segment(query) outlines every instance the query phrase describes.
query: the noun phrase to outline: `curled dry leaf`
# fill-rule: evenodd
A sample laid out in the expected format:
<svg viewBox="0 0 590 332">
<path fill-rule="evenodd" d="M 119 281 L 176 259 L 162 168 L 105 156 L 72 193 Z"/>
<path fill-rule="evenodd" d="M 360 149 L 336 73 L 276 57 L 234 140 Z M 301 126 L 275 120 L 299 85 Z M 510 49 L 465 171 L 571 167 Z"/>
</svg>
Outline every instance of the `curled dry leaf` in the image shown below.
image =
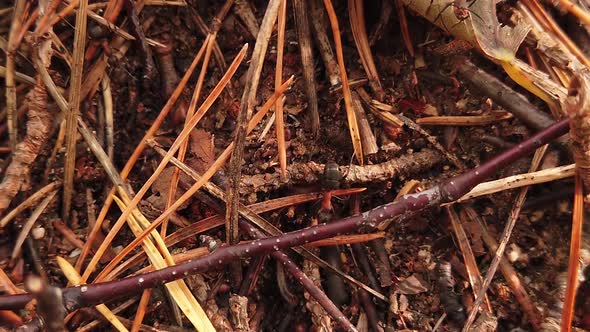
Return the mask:
<svg viewBox="0 0 590 332">
<path fill-rule="evenodd" d="M 528 33 L 530 27 L 526 25 L 520 25 L 515 27 L 501 26 L 496 15 L 496 1 L 492 0 L 459 1 L 451 0 L 434 0 L 430 1 L 414 0 L 404 0 L 405 4 L 410 8 L 436 25 L 458 38 L 469 42 L 478 48 L 490 58 L 502 61 L 511 61 L 516 51 Z"/>
</svg>

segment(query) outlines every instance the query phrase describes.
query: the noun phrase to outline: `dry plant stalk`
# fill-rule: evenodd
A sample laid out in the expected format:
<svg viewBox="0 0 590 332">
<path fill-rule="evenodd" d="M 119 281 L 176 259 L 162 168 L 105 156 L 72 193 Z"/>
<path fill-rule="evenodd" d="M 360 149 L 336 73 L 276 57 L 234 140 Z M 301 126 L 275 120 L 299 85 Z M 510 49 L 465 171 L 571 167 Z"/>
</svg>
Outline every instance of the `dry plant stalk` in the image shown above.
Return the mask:
<svg viewBox="0 0 590 332">
<path fill-rule="evenodd" d="M 354 111 L 358 120 L 360 135 L 362 143 L 364 156 L 368 156 L 376 153 L 380 150 L 377 145 L 376 139 L 366 115 L 365 111 L 363 107 L 360 99 L 357 93 L 353 91 L 352 98 Z"/>
<path fill-rule="evenodd" d="M 313 55 L 312 51 L 311 36 L 309 17 L 309 5 L 306 0 L 292 0 L 295 21 L 298 38 L 298 42 L 301 60 L 303 78 L 309 113 L 311 120 L 311 131 L 313 136 L 317 138 L 319 134 L 320 126 L 320 121 L 318 107 L 318 100 L 317 96 Z"/>
<path fill-rule="evenodd" d="M 501 121 L 510 119 L 513 117 L 510 113 L 502 111 L 497 111 L 489 114 L 472 116 L 433 116 L 421 118 L 416 119 L 416 123 L 420 125 L 428 125 L 451 126 L 484 126 L 492 124 Z"/>
<path fill-rule="evenodd" d="M 446 210 L 447 214 L 452 225 L 453 231 L 458 243 L 465 265 L 474 297 L 475 297 L 476 301 L 481 297 L 483 302 L 484 299 L 487 305 L 485 309 L 486 310 L 491 313 L 492 312 L 491 305 L 487 296 L 487 294 L 481 292 L 482 288 L 482 278 L 470 244 L 461 222 L 463 222 L 452 207 L 447 207 Z"/>
<path fill-rule="evenodd" d="M 70 216 L 71 202 L 74 189 L 74 179 L 76 155 L 77 127 L 77 118 L 79 113 L 80 105 L 82 100 L 80 90 L 82 84 L 86 34 L 87 20 L 86 9 L 88 4 L 88 0 L 80 0 L 78 13 L 76 16 L 76 24 L 74 40 L 74 47 L 72 68 L 68 102 L 69 109 L 66 115 L 66 123 L 65 127 L 66 141 L 66 148 L 64 172 L 63 199 L 62 213 L 64 221 L 68 221 Z"/>
<path fill-rule="evenodd" d="M 277 38 L 277 49 L 275 73 L 275 90 L 277 90 L 283 82 L 283 60 L 285 37 L 285 33 L 287 5 L 287 0 L 281 0 L 279 7 L 277 26 L 278 33 Z M 283 99 L 279 98 L 275 104 L 275 125 L 277 140 L 278 157 L 282 176 L 286 176 L 287 161 L 285 137 L 285 126 L 283 104 Z"/>
<path fill-rule="evenodd" d="M 248 0 L 235 0 L 234 12 L 237 14 L 246 26 L 248 30 L 251 34 L 254 39 L 258 39 L 259 30 L 263 29 L 259 25 L 250 3 Z"/>
<path fill-rule="evenodd" d="M 334 41 L 339 69 L 345 106 L 350 134 L 354 152 L 357 160 L 360 165 L 364 164 L 362 145 L 356 115 L 354 111 L 350 87 L 347 77 L 346 68 L 344 61 L 340 31 L 337 17 L 334 9 L 331 0 L 324 0 L 324 5 L 327 11 L 333 34 Z"/>
<path fill-rule="evenodd" d="M 32 195 L 30 196 L 18 206 L 3 217 L 0 221 L 0 228 L 4 227 L 13 219 L 22 212 L 36 203 L 47 194 L 52 192 L 56 190 L 62 183 L 58 181 L 56 181 L 51 183 L 40 189 Z"/>
<path fill-rule="evenodd" d="M 569 165 L 556 167 L 539 171 L 516 175 L 487 182 L 482 183 L 473 188 L 470 192 L 458 199 L 456 202 L 463 202 L 467 200 L 495 193 L 502 191 L 509 190 L 531 185 L 555 181 L 566 178 L 573 177 L 575 173 L 576 164 L 571 164 Z"/>
<path fill-rule="evenodd" d="M 319 53 L 323 60 L 329 79 L 331 86 L 338 86 L 340 83 L 340 75 L 337 61 L 336 60 L 327 34 L 328 26 L 325 14 L 325 10 L 322 4 L 322 0 L 309 0 L 308 3 L 310 6 L 310 19 Z"/>
<path fill-rule="evenodd" d="M 232 152 L 229 164 L 229 170 L 226 207 L 226 234 L 231 236 L 225 240 L 230 244 L 236 244 L 239 240 L 238 215 L 238 208 L 240 196 L 239 189 L 246 136 L 248 121 L 252 115 L 261 73 L 266 52 L 271 34 L 278 15 L 280 0 L 271 0 L 268 4 L 256 41 L 252 55 L 251 62 L 247 73 L 246 80 L 240 104 L 239 112 L 236 120 L 237 126 L 234 136 L 235 147 Z"/>
<path fill-rule="evenodd" d="M 373 58 L 366 30 L 366 26 L 364 10 L 364 0 L 348 0 L 349 18 L 355 43 L 361 59 L 362 64 L 369 80 L 369 84 L 376 95 L 378 100 L 383 100 L 385 93 L 381 85 L 378 72 Z"/>
<path fill-rule="evenodd" d="M 569 90 L 568 96 L 563 106 L 564 110 L 568 115 L 572 124 L 570 132 L 570 140 L 577 169 L 586 189 L 590 188 L 590 75 L 589 71 L 585 71 L 573 77 Z"/>
<path fill-rule="evenodd" d="M 53 191 L 45 197 L 45 199 L 36 207 L 27 220 L 24 224 L 17 238 L 12 251 L 11 256 L 11 260 L 14 264 L 20 254 L 21 248 L 38 218 L 39 218 L 46 208 L 56 195 L 57 191 Z"/>
</svg>

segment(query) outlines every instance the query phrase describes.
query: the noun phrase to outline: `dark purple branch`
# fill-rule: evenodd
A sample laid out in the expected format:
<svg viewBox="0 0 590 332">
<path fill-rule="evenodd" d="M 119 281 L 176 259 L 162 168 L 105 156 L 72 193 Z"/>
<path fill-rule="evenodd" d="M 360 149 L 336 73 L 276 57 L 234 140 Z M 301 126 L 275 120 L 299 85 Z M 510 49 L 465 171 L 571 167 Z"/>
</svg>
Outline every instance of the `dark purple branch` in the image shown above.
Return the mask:
<svg viewBox="0 0 590 332">
<path fill-rule="evenodd" d="M 396 216 L 403 215 L 445 202 L 452 201 L 466 193 L 476 185 L 510 163 L 532 152 L 539 147 L 567 133 L 569 125 L 566 119 L 553 125 L 478 167 L 443 184 L 419 193 L 407 195 L 395 202 L 383 205 L 356 216 L 345 218 L 329 224 L 322 224 L 296 231 L 251 242 L 220 248 L 207 256 L 175 266 L 152 272 L 115 281 L 63 289 L 64 302 L 68 310 L 95 305 L 117 297 L 127 296 L 138 293 L 147 288 L 151 288 L 183 277 L 193 273 L 203 272 L 215 267 L 221 266 L 245 256 L 253 256 L 272 253 L 281 249 L 300 246 L 310 242 L 366 228 L 372 229 Z M 26 295 L 15 295 L 13 296 L 0 296 L 0 310 L 13 310 L 23 308 L 33 297 Z"/>
<path fill-rule="evenodd" d="M 282 264 L 284 269 L 288 271 L 305 289 L 324 309 L 327 313 L 347 331 L 356 331 L 356 329 L 338 308 L 319 287 L 317 287 L 311 279 L 293 262 L 289 256 L 282 251 L 276 251 L 271 253 L 272 257 Z M 259 239 L 265 239 L 265 234 L 253 227 L 247 222 L 241 219 L 239 220 L 240 228 L 245 230 L 253 237 Z"/>
</svg>

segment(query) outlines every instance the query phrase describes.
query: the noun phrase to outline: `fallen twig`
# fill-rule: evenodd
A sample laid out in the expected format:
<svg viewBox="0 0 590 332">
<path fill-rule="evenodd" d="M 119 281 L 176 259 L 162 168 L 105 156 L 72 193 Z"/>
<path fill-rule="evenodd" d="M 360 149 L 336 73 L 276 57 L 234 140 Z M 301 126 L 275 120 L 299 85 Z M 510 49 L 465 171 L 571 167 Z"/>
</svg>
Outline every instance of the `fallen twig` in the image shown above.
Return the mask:
<svg viewBox="0 0 590 332">
<path fill-rule="evenodd" d="M 63 298 L 69 310 L 104 302 L 105 300 L 137 293 L 149 288 L 184 277 L 190 273 L 202 272 L 210 268 L 226 264 L 240 257 L 260 255 L 330 237 L 338 234 L 351 232 L 363 228 L 373 229 L 394 217 L 417 211 L 456 199 L 487 177 L 504 167 L 545 144 L 568 132 L 569 124 L 567 120 L 563 120 L 519 143 L 518 148 L 510 149 L 475 168 L 444 183 L 418 193 L 407 195 L 394 202 L 377 207 L 358 216 L 347 217 L 329 224 L 323 224 L 243 244 L 219 248 L 211 254 L 202 258 L 149 273 L 114 281 L 63 289 Z M 24 307 L 32 298 L 30 294 L 22 295 L 0 296 L 0 310 L 11 310 Z"/>
<path fill-rule="evenodd" d="M 346 176 L 342 179 L 343 184 L 350 185 L 392 180 L 397 177 L 412 174 L 419 173 L 436 165 L 442 161 L 441 154 L 434 150 L 428 149 L 422 151 L 410 154 L 378 164 L 361 166 L 354 165 L 346 166 L 341 166 L 339 171 Z M 268 192 L 299 183 L 314 183 L 320 180 L 322 174 L 324 169 L 324 165 L 313 162 L 307 163 L 296 163 L 292 164 L 288 167 L 286 180 L 281 180 L 279 174 L 275 173 L 270 173 L 251 175 L 245 175 L 242 177 L 240 190 L 242 195 L 245 195 L 256 192 Z"/>
</svg>

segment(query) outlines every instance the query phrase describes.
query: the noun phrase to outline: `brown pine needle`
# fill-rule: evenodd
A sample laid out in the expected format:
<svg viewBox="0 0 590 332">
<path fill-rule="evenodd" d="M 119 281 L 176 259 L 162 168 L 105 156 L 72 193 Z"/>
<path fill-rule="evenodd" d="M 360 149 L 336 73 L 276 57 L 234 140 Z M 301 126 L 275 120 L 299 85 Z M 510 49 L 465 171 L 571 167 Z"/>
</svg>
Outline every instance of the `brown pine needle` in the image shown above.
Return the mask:
<svg viewBox="0 0 590 332">
<path fill-rule="evenodd" d="M 146 141 L 154 136 L 177 101 L 203 55 L 209 39 L 207 37 L 196 56 L 167 102 L 162 109 L 158 116 L 153 122 L 151 126 L 136 147 L 134 151 L 127 161 L 120 174 L 122 179 L 125 180 L 133 168 L 136 162 L 146 147 Z M 84 249 L 82 251 L 75 266 L 77 271 L 81 271 L 82 265 L 97 235 L 100 230 L 113 201 L 113 196 L 117 189 L 113 187 L 107 196 L 104 205 L 100 212 L 96 222 L 89 235 Z"/>
<path fill-rule="evenodd" d="M 456 237 L 465 265 L 469 279 L 470 284 L 475 298 L 482 297 L 484 298 L 487 304 L 487 310 L 491 313 L 491 306 L 486 294 L 479 294 L 482 287 L 482 278 L 470 244 L 464 229 L 462 225 L 462 221 L 452 207 L 446 207 L 447 214 L 451 222 L 455 237 Z"/>
<path fill-rule="evenodd" d="M 308 243 L 305 247 L 314 247 L 333 246 L 351 244 L 368 242 L 377 239 L 384 238 L 385 234 L 384 232 L 376 232 L 378 233 L 363 234 L 347 235 L 337 236 L 323 240 L 316 241 Z"/>
<path fill-rule="evenodd" d="M 275 90 L 279 89 L 282 83 L 283 69 L 283 59 L 285 35 L 287 1 L 285 0 L 280 1 L 278 17 L 277 55 L 275 75 Z M 283 105 L 283 98 L 278 98 L 275 105 L 275 121 L 278 150 L 278 156 L 281 172 L 281 176 L 283 179 L 286 177 L 287 161 L 286 153 L 285 132 Z"/>
<path fill-rule="evenodd" d="M 158 218 L 129 244 L 102 270 L 101 274 L 107 274 L 130 252 L 153 230 L 160 225 L 163 220 L 168 217 L 181 205 L 190 198 L 220 169 L 230 156 L 234 146 L 234 142 L 232 142 L 202 176 L 201 180 L 196 183 L 179 198 L 175 201 L 176 202 L 161 214 Z M 275 91 L 275 93 L 252 118 L 249 123 L 247 134 L 252 130 L 270 109 L 277 99 L 290 85 L 293 81 L 293 76 L 289 80 L 282 85 L 280 90 Z"/>
<path fill-rule="evenodd" d="M 110 232 L 106 236 L 104 241 L 96 252 L 81 279 L 85 282 L 96 267 L 98 261 L 107 247 L 111 243 L 115 236 L 122 227 L 127 219 L 136 208 L 139 202 L 167 165 L 169 161 L 178 150 L 182 142 L 189 137 L 191 131 L 221 93 L 223 89 L 228 83 L 246 54 L 247 45 L 246 43 L 238 54 L 231 65 L 218 84 L 204 102 L 196 113 L 191 119 L 188 125 L 182 131 L 162 161 L 149 179 L 145 183 L 129 203 L 127 203 L 121 215 L 112 227 Z"/>
<path fill-rule="evenodd" d="M 355 43 L 360 56 L 361 62 L 369 80 L 373 92 L 377 95 L 377 99 L 382 100 L 385 95 L 373 57 L 369 43 L 366 27 L 364 8 L 364 0 L 348 0 L 349 18 Z"/>
<path fill-rule="evenodd" d="M 184 125 L 186 127 L 195 112 L 200 96 L 212 51 L 212 47 L 215 41 L 217 35 L 216 31 L 210 35 L 207 44 L 205 54 L 197 81 L 187 112 Z M 165 208 L 168 209 L 173 203 L 175 199 L 180 174 L 179 170 L 175 169 L 172 174 L 171 181 Z M 188 149 L 188 144 L 189 140 L 186 140 L 181 143 L 177 156 L 178 159 L 184 161 L 185 156 Z M 166 237 L 168 218 L 165 218 L 162 223 L 161 232 L 162 237 Z"/>
<path fill-rule="evenodd" d="M 568 0 L 558 0 L 558 2 L 560 6 L 559 8 L 564 8 L 573 15 L 577 17 L 581 22 L 587 25 L 590 25 L 590 13 L 589 13 L 585 10 L 576 4 Z"/>
<path fill-rule="evenodd" d="M 394 0 L 399 19 L 400 27 L 402 38 L 410 56 L 414 57 L 415 52 L 414 51 L 413 45 L 407 23 L 407 19 L 405 13 L 405 9 L 402 0 Z"/>
<path fill-rule="evenodd" d="M 199 234 L 220 226 L 224 225 L 224 217 L 220 215 L 215 215 L 195 222 L 169 235 L 165 240 L 166 245 L 170 247 L 188 238 L 193 238 Z M 323 193 L 317 192 L 315 193 L 294 195 L 253 204 L 248 206 L 254 213 L 261 213 L 279 209 L 290 206 L 293 206 L 322 198 Z M 140 252 L 112 270 L 109 265 L 103 269 L 96 278 L 95 282 L 109 281 L 114 279 L 128 269 L 138 264 L 145 253 Z M 343 196 L 361 192 L 365 190 L 364 188 L 352 188 L 350 189 L 343 189 L 334 191 L 333 194 L 337 196 Z M 133 245 L 129 244 L 125 249 L 118 254 L 119 257 L 115 257 L 112 261 L 118 264 L 133 248 L 128 249 Z M 143 237 L 142 233 L 138 238 Z"/>
<path fill-rule="evenodd" d="M 590 66 L 590 61 L 584 54 L 581 50 L 563 31 L 558 25 L 536 0 L 523 0 L 523 2 L 530 10 L 538 20 L 544 24 L 546 28 L 554 33 L 558 38 L 578 59 L 581 62 L 588 67 Z"/>
<path fill-rule="evenodd" d="M 580 255 L 581 241 L 583 221 L 583 188 L 580 174 L 576 171 L 575 182 L 575 187 L 573 208 L 572 217 L 572 227 L 570 243 L 570 253 L 568 262 L 567 283 L 563 305 L 563 310 L 561 324 L 561 331 L 567 332 L 571 331 L 572 320 L 573 318 L 575 301 L 578 284 L 578 275 Z"/>
<path fill-rule="evenodd" d="M 451 126 L 483 126 L 495 123 L 500 121 L 507 120 L 513 118 L 513 115 L 510 113 L 502 111 L 494 112 L 485 115 L 471 116 L 433 116 L 421 118 L 416 119 L 416 123 L 420 125 L 428 125 Z"/>
<path fill-rule="evenodd" d="M 80 7 L 76 19 L 76 24 L 74 40 L 74 47 L 71 80 L 68 102 L 69 108 L 66 114 L 66 159 L 64 169 L 64 176 L 63 209 L 62 213 L 64 222 L 68 222 L 70 214 L 71 204 L 74 188 L 74 179 L 76 155 L 77 127 L 77 119 L 79 112 L 81 100 L 81 91 L 86 37 L 87 19 L 86 11 L 88 0 L 81 0 L 79 5 Z"/>
<path fill-rule="evenodd" d="M 364 165 L 362 147 L 358 125 L 355 113 L 353 107 L 351 93 L 347 76 L 343 53 L 339 26 L 338 25 L 338 19 L 332 4 L 331 0 L 324 0 L 324 4 L 326 8 L 332 29 L 333 33 L 334 41 L 343 89 L 343 94 L 347 116 L 349 129 L 353 146 L 355 156 L 360 165 Z"/>
</svg>

